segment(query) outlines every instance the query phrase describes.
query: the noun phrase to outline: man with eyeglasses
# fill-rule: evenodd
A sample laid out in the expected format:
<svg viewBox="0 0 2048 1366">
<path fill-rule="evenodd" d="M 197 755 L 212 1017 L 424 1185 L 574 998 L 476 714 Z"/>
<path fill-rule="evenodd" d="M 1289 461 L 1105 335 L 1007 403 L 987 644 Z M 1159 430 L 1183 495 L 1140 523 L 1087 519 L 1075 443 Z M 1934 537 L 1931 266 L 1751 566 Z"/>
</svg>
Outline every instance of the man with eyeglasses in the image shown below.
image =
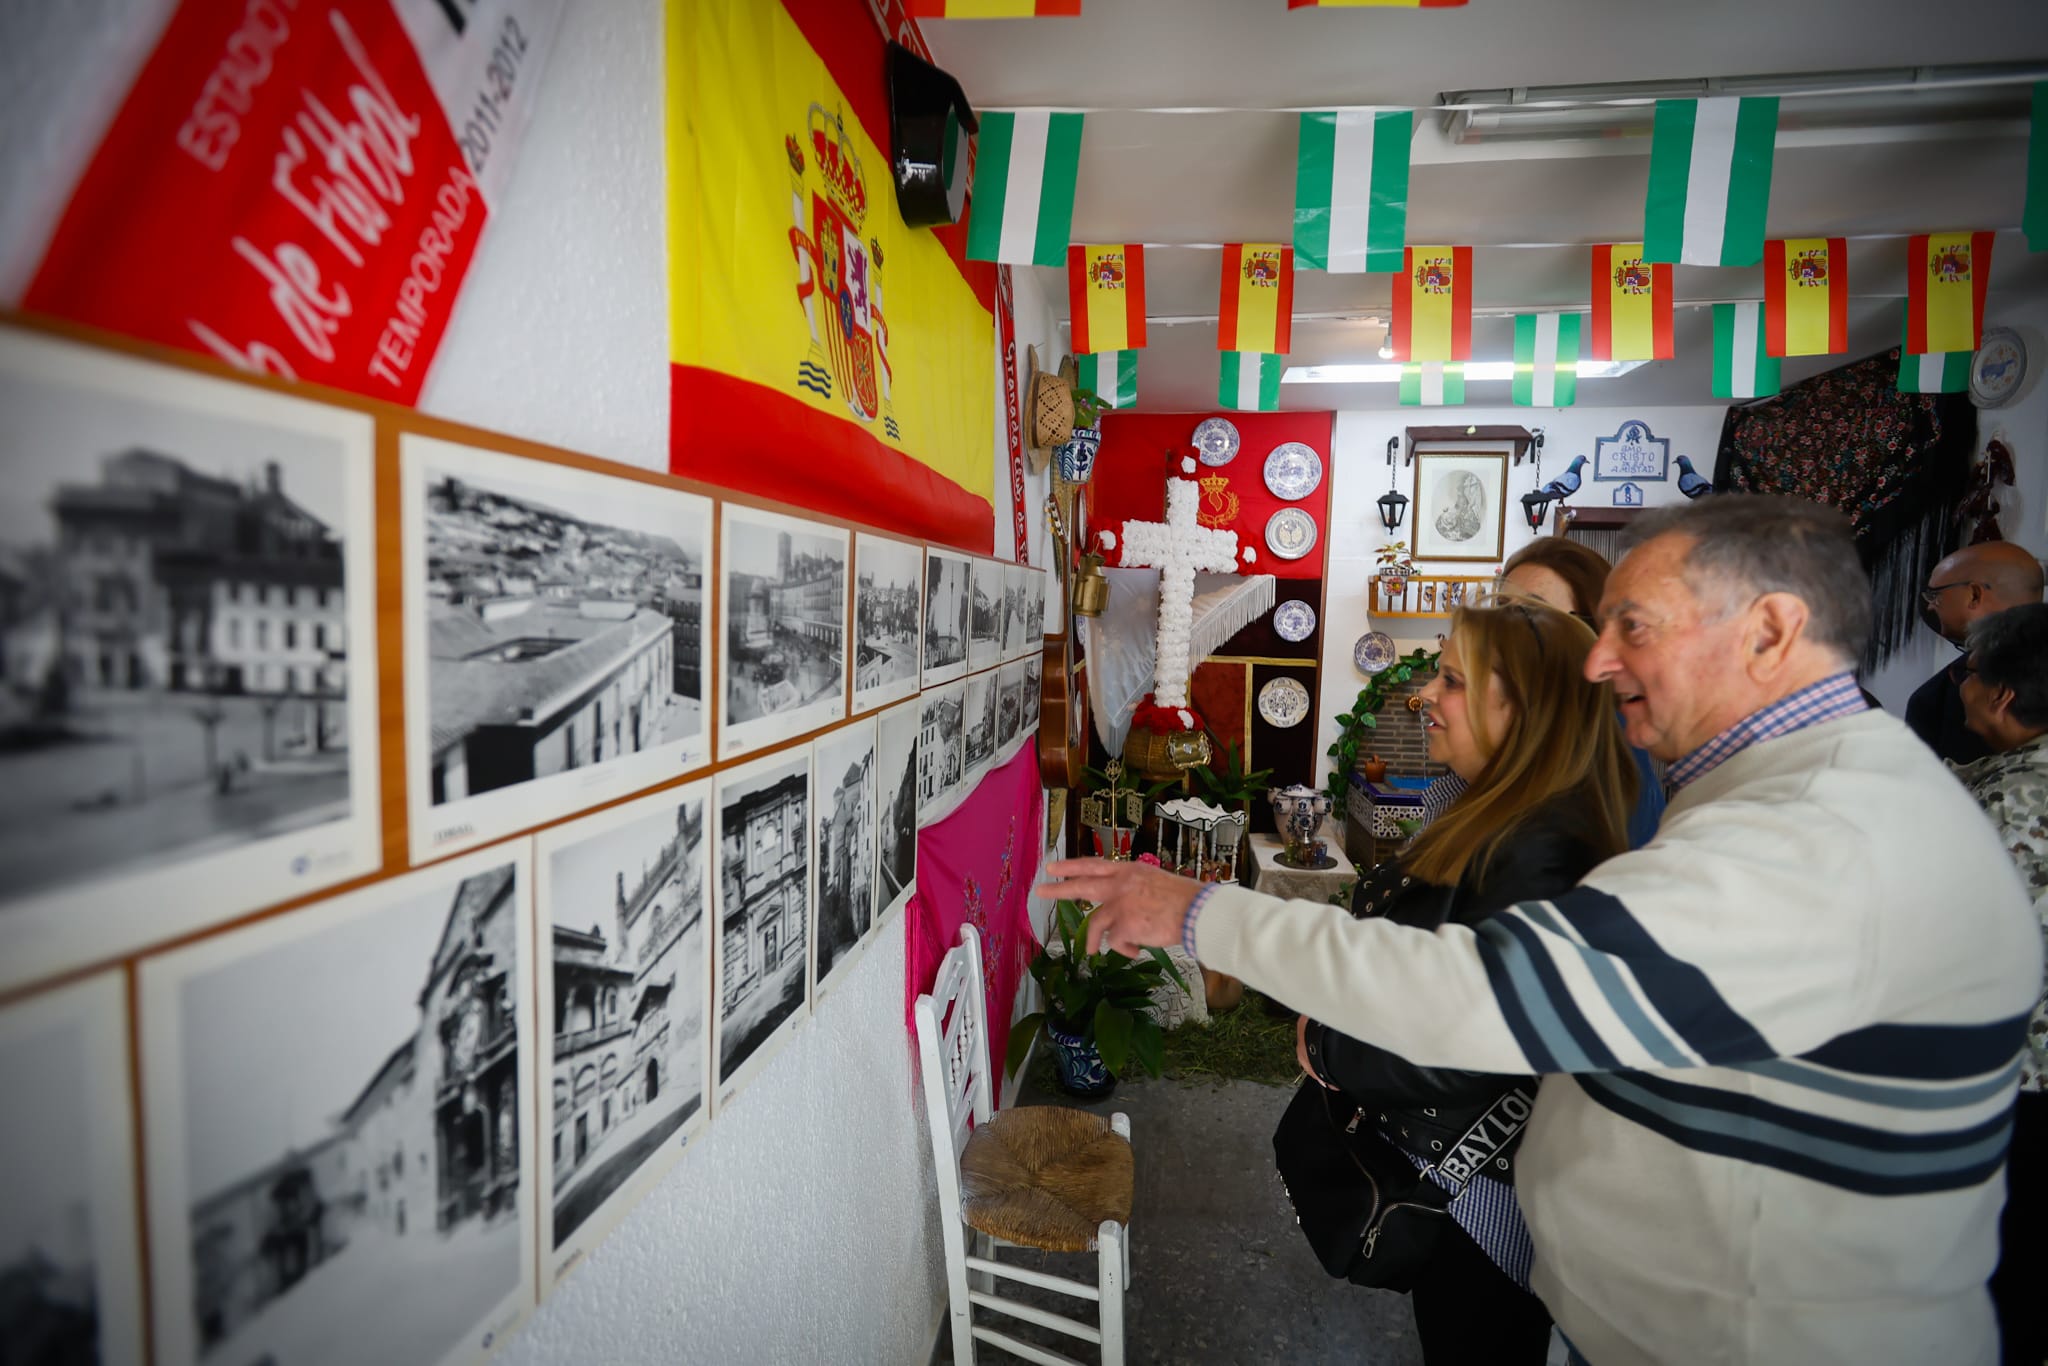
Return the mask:
<svg viewBox="0 0 2048 1366">
<path fill-rule="evenodd" d="M 2011 607 L 2043 601 L 2042 564 L 2029 552 L 2014 543 L 1999 541 L 1976 544 L 1958 551 L 1937 563 L 1921 596 L 1923 622 L 1960 649 L 1973 622 Z M 1904 717 L 1909 727 L 1944 760 L 1967 764 L 1991 753 L 1984 740 L 1968 728 L 1956 678 L 1947 667 L 1926 680 L 1910 697 Z"/>
</svg>

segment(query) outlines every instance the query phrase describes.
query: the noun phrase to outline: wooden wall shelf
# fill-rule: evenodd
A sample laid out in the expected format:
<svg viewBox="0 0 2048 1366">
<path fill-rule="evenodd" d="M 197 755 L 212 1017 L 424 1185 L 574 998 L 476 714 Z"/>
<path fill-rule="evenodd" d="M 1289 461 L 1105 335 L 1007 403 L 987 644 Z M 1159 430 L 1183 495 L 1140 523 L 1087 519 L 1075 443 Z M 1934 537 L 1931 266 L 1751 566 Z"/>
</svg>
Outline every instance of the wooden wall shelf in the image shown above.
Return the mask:
<svg viewBox="0 0 2048 1366">
<path fill-rule="evenodd" d="M 1398 618 L 1443 617 L 1460 605 L 1474 605 L 1489 594 L 1496 581 L 1494 574 L 1457 576 L 1419 575 L 1407 578 L 1398 597 L 1389 592 L 1389 585 L 1376 576 L 1371 582 L 1370 614 L 1375 617 Z"/>
</svg>

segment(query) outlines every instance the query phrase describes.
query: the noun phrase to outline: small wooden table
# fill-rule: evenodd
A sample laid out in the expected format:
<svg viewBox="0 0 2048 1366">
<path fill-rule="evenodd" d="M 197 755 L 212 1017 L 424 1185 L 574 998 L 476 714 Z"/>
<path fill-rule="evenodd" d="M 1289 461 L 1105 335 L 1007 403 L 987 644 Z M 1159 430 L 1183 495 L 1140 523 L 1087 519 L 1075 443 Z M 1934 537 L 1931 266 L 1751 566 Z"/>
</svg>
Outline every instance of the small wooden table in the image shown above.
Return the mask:
<svg viewBox="0 0 2048 1366">
<path fill-rule="evenodd" d="M 1347 902 L 1358 875 L 1342 848 L 1340 841 L 1331 841 L 1328 846 L 1336 862 L 1328 869 L 1304 869 L 1290 867 L 1278 862 L 1285 845 L 1276 834 L 1252 834 L 1249 839 L 1253 857 L 1252 876 L 1245 884 L 1264 894 L 1285 898 L 1324 902 L 1340 899 Z M 1326 820 L 1323 833 L 1327 841 L 1332 833 L 1332 822 Z"/>
</svg>

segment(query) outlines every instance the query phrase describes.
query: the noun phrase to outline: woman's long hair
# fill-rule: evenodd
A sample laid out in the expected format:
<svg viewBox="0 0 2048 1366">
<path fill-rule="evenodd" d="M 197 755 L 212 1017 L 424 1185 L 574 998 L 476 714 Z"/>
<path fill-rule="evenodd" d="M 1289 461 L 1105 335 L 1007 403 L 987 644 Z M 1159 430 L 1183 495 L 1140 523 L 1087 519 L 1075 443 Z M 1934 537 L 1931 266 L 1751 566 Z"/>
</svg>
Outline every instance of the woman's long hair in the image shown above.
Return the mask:
<svg viewBox="0 0 2048 1366">
<path fill-rule="evenodd" d="M 1637 771 L 1620 726 L 1611 686 L 1587 682 L 1582 671 L 1596 635 L 1582 621 L 1530 599 L 1519 598 L 1490 606 L 1461 608 L 1451 615 L 1450 632 L 1465 666 L 1468 720 L 1488 761 L 1464 794 L 1418 836 L 1403 862 L 1412 873 L 1438 885 L 1455 886 L 1469 874 L 1481 875 L 1504 840 L 1537 808 L 1560 798 L 1582 815 L 1601 859 L 1627 849 L 1627 820 L 1636 796 Z M 1487 701 L 1494 687 L 1504 688 L 1513 713 L 1504 735 L 1488 734 Z"/>
</svg>

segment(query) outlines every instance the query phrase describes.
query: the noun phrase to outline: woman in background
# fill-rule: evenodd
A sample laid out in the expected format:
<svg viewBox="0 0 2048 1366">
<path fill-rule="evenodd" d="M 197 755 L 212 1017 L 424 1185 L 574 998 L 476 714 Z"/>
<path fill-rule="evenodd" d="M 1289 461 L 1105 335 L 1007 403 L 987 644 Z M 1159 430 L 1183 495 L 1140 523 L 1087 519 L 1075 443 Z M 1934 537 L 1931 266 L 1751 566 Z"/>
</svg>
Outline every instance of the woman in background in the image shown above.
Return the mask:
<svg viewBox="0 0 2048 1366">
<path fill-rule="evenodd" d="M 1415 926 L 1476 925 L 1510 904 L 1563 893 L 1599 862 L 1627 848 L 1626 826 L 1637 780 L 1608 686 L 1586 682 L 1582 669 L 1596 637 L 1583 622 L 1537 602 L 1520 601 L 1454 612 L 1436 676 L 1421 693 L 1430 755 L 1464 781 L 1464 790 L 1400 857 L 1375 869 L 1361 884 L 1352 909 Z M 1429 1365 L 1541 1363 L 1547 1352 L 1550 1316 L 1526 1287 L 1533 1251 L 1514 1196 L 1510 1155 L 1506 1167 L 1490 1162 L 1449 1205 L 1453 1224 L 1411 1288 L 1418 1330 Z M 1517 1086 L 1533 1098 L 1535 1079 L 1420 1067 L 1304 1017 L 1298 1025 L 1299 1057 L 1308 1073 L 1358 1107 L 1381 1140 L 1400 1150 L 1418 1170 L 1433 1165 L 1489 1108 Z"/>
</svg>

